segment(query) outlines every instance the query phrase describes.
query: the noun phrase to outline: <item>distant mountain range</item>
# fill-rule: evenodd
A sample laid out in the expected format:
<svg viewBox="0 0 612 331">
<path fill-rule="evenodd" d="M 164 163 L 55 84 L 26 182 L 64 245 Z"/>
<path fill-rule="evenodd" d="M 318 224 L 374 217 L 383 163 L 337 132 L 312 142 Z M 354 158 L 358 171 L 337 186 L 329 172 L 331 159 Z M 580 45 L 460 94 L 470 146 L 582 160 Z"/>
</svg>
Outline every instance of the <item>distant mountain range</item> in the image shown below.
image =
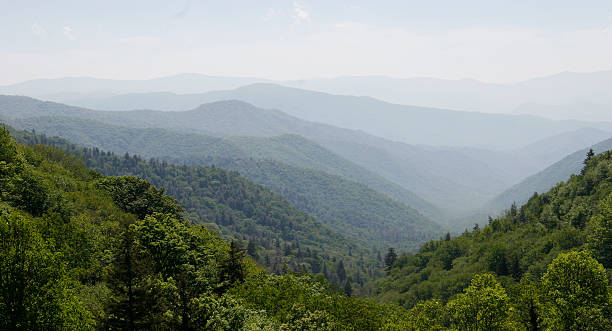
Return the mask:
<svg viewBox="0 0 612 331">
<path fill-rule="evenodd" d="M 306 121 L 277 110 L 259 108 L 241 101 L 218 101 L 202 105 L 189 111 L 169 112 L 146 110 L 122 111 L 96 111 L 23 97 L 0 96 L 0 115 L 19 127 L 39 130 L 48 134 L 61 136 L 81 144 L 109 149 L 118 153 L 127 152 L 150 156 L 186 159 L 195 157 L 248 158 L 275 160 L 294 167 L 318 170 L 366 185 L 416 209 L 422 213 L 437 220 L 448 220 L 477 208 L 513 185 L 576 150 L 607 137 L 607 131 L 581 127 L 590 124 L 576 121 L 559 122 L 542 119 L 530 124 L 525 117 L 525 125 L 530 125 L 539 136 L 568 126 L 574 129 L 554 138 L 546 138 L 517 150 L 499 151 L 467 147 L 436 147 L 395 142 L 355 130 L 343 129 L 329 125 Z M 301 100 L 306 102 L 311 94 L 332 112 L 334 104 L 342 106 L 346 99 L 359 106 L 358 100 L 373 101 L 377 105 L 400 107 L 368 98 L 343 97 L 265 84 L 260 84 L 238 89 L 234 91 L 248 91 L 252 88 L 265 88 L 273 97 L 288 90 L 298 95 L 292 100 L 288 95 L 286 99 L 296 105 Z M 517 139 L 525 137 L 524 132 L 506 125 L 507 134 Z M 562 148 L 550 148 L 555 140 L 564 142 Z M 205 95 L 221 98 L 225 92 L 213 92 Z M 485 117 L 513 117 L 504 115 L 485 115 Z M 442 111 L 457 117 L 458 112 Z M 537 123 L 543 124 L 537 133 Z M 147 129 L 138 132 L 133 129 Z"/>
<path fill-rule="evenodd" d="M 0 94 L 26 95 L 61 102 L 90 107 L 96 100 L 123 94 L 137 93 L 168 92 L 181 94 L 192 93 L 201 93 L 217 90 L 233 89 L 253 83 L 273 83 L 286 86 L 336 94 L 374 97 L 388 102 L 400 104 L 491 113 L 528 114 L 557 119 L 571 119 L 595 121 L 612 121 L 612 71 L 601 71 L 589 73 L 578 73 L 566 72 L 510 84 L 491 84 L 469 79 L 459 80 L 450 80 L 418 77 L 405 79 L 379 76 L 361 76 L 285 81 L 273 81 L 259 78 L 227 77 L 210 76 L 198 74 L 183 74 L 146 80 L 115 80 L 80 77 L 34 80 L 8 86 L 0 87 Z M 116 100 L 129 101 L 130 97 L 104 101 L 111 107 Z M 195 108 L 194 104 L 185 109 Z M 153 109 L 160 109 L 155 107 L 143 107 Z"/>
<path fill-rule="evenodd" d="M 524 115 L 508 115 L 467 112 L 393 104 L 371 98 L 329 94 L 265 83 L 259 83 L 232 90 L 182 95 L 167 93 L 135 94 L 117 96 L 100 99 L 75 100 L 68 103 L 93 109 L 114 110 L 145 109 L 170 110 L 188 110 L 197 107 L 201 104 L 223 100 L 241 100 L 262 108 L 281 110 L 288 114 L 304 120 L 318 122 L 349 129 L 358 130 L 390 140 L 413 144 L 448 146 L 466 146 L 497 149 L 514 149 L 549 136 L 586 127 L 591 127 L 612 132 L 612 124 L 581 121 L 556 121 L 543 118 Z"/>
<path fill-rule="evenodd" d="M 390 102 L 402 104 L 485 112 L 490 113 L 520 113 L 546 117 L 554 119 L 574 119 L 596 121 L 612 121 L 612 71 L 600 71 L 589 73 L 580 73 L 566 72 L 509 84 L 492 84 L 469 79 L 459 80 L 449 80 L 430 78 L 415 78 L 401 79 L 377 76 L 351 77 L 295 81 L 284 83 L 289 86 L 331 93 L 373 97 Z"/>
<path fill-rule="evenodd" d="M 128 93 L 144 93 L 164 91 L 172 91 L 178 93 L 197 93 L 221 89 L 231 89 L 258 82 L 267 82 L 265 79 L 242 77 L 228 77 L 212 76 L 190 73 L 143 80 L 126 80 L 104 79 L 85 77 L 69 77 L 53 79 L 39 79 L 27 81 L 7 86 L 0 86 L 0 94 L 24 95 L 35 97 L 43 97 L 51 100 L 56 100 L 87 96 L 105 96 Z"/>
<path fill-rule="evenodd" d="M 416 146 L 393 142 L 359 132 L 301 120 L 278 111 L 261 109 L 240 101 L 227 101 L 205 104 L 191 111 L 179 112 L 166 112 L 142 110 L 123 112 L 96 111 L 23 97 L 0 97 L 0 116 L 5 117 L 19 127 L 36 129 L 49 134 L 59 135 L 75 142 L 91 146 L 99 146 L 100 140 L 111 142 L 115 152 L 125 151 L 147 155 L 163 156 L 173 154 L 183 157 L 191 155 L 268 158 L 299 167 L 320 170 L 362 183 L 418 209 L 427 215 L 439 217 L 431 206 L 416 198 L 417 195 L 449 211 L 474 208 L 528 175 L 536 172 L 537 168 L 524 167 L 509 154 L 487 151 Z M 221 141 L 217 138 L 206 139 L 191 134 L 177 140 L 176 134 L 156 131 L 161 127 L 185 134 L 190 133 L 227 138 Z M 146 133 L 127 133 L 107 125 L 147 129 Z M 301 135 L 307 139 L 294 136 L 290 139 L 265 138 L 284 134 Z M 105 135 L 95 142 L 91 135 Z M 228 138 L 230 136 L 240 136 L 252 138 Z M 163 139 L 174 141 L 174 146 Z M 100 127 L 102 123 L 108 127 Z"/>
</svg>

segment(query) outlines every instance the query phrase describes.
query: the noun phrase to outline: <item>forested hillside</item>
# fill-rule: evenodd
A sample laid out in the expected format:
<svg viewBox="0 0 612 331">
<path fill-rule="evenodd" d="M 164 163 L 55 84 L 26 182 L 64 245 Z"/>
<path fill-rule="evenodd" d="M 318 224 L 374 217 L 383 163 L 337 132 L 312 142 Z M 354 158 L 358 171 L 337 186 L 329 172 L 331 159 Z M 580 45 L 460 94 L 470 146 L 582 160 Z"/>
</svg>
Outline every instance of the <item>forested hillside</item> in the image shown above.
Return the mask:
<svg viewBox="0 0 612 331">
<path fill-rule="evenodd" d="M 202 105 L 186 112 L 160 112 L 161 111 L 136 110 L 123 112 L 95 111 L 21 97 L 0 97 L 0 116 L 4 116 L 20 128 L 36 129 L 49 135 L 77 136 L 66 137 L 80 144 L 72 138 L 92 139 L 91 134 L 100 135 L 97 130 L 85 130 L 82 128 L 95 126 L 92 123 L 79 123 L 78 118 L 131 128 L 162 128 L 182 132 L 216 136 L 256 136 L 269 138 L 254 139 L 252 144 L 263 144 L 263 148 L 252 149 L 260 153 L 256 157 L 270 157 L 260 154 L 269 150 L 270 144 L 284 143 L 282 151 L 290 154 L 273 153 L 273 157 L 282 156 L 285 163 L 304 168 L 332 171 L 331 173 L 362 183 L 391 196 L 435 219 L 446 220 L 460 211 L 463 212 L 480 206 L 523 178 L 534 173 L 542 168 L 529 166 L 529 162 L 507 152 L 462 148 L 410 145 L 373 136 L 357 130 L 348 130 L 319 123 L 308 122 L 276 110 L 262 109 L 240 101 L 225 101 Z M 302 135 L 304 147 L 310 147 L 314 142 L 330 152 L 321 160 L 320 150 L 314 150 L 318 155 L 310 155 L 311 148 L 301 148 L 302 145 L 271 137 L 287 134 Z M 132 140 L 107 134 L 105 142 L 113 142 L 116 147 L 128 144 Z M 160 150 L 167 150 L 164 144 L 152 139 L 151 144 Z M 178 153 L 187 152 L 184 147 L 177 148 Z M 61 120 L 48 117 L 62 116 Z M 211 151 L 215 153 L 222 151 L 222 148 Z M 437 208 L 430 207 L 434 200 Z M 109 127 L 107 132 L 117 131 Z M 248 143 L 250 138 L 239 143 Z M 448 213 L 439 213 L 442 208 Z"/>
<path fill-rule="evenodd" d="M 365 246 L 384 251 L 389 247 L 413 251 L 419 248 L 425 238 L 439 237 L 442 233 L 440 226 L 425 218 L 416 211 L 361 184 L 345 180 L 343 178 L 318 171 L 289 166 L 272 160 L 240 159 L 213 159 L 199 158 L 193 162 L 211 164 L 238 171 L 246 177 L 269 188 L 285 197 L 297 208 L 316 216 L 319 220 L 356 242 L 362 242 Z"/>
<path fill-rule="evenodd" d="M 410 206 L 431 217 L 438 219 L 442 217 L 441 211 L 412 192 L 325 149 L 313 142 L 294 135 L 286 135 L 266 138 L 260 137 L 256 139 L 235 137 L 220 138 L 201 134 L 187 134 L 156 128 L 131 128 L 113 125 L 98 121 L 72 117 L 54 116 L 17 119 L 9 121 L 15 127 L 37 131 L 52 136 L 58 136 L 68 139 L 72 142 L 90 147 L 95 147 L 121 154 L 126 152 L 146 157 L 169 158 L 180 163 L 187 159 L 195 160 L 203 157 L 277 159 L 298 167 L 319 170 L 338 175 L 350 180 L 365 184 L 374 189 Z"/>
<path fill-rule="evenodd" d="M 493 219 L 483 228 L 478 227 L 455 238 L 450 237 L 425 244 L 417 254 L 405 254 L 390 263 L 391 268 L 388 276 L 376 283 L 372 290 L 379 300 L 398 303 L 423 317 L 424 324 L 441 328 L 455 323 L 461 329 L 494 329 L 513 328 L 539 330 L 546 326 L 552 330 L 606 330 L 611 326 L 611 299 L 607 283 L 612 273 L 612 150 L 596 156 L 588 155 L 582 174 L 573 176 L 566 182 L 556 186 L 546 193 L 534 196 L 522 207 L 512 206 L 503 217 Z M 472 313 L 459 306 L 467 302 L 474 302 Z M 487 312 L 482 311 L 482 319 L 477 307 L 490 307 Z M 460 315 L 474 314 L 472 318 L 461 319 Z"/>
<path fill-rule="evenodd" d="M 0 136 L 0 330 L 174 329 L 179 330 L 358 330 L 397 329 L 409 321 L 404 311 L 396 307 L 349 297 L 323 280 L 282 270 L 283 276 L 267 274 L 254 265 L 235 241 L 229 244 L 204 225 L 193 225 L 176 201 L 145 181 L 132 177 L 105 177 L 86 168 L 81 160 L 65 152 L 41 145 L 25 147 L 12 141 L 7 130 L 1 128 Z M 241 192 L 250 185 L 237 178 L 223 185 L 228 189 L 217 191 L 220 196 Z M 234 196 L 234 203 L 267 205 L 265 189 L 257 196 Z M 213 180 L 233 175 L 211 168 L 206 170 L 221 175 Z M 276 211 L 268 211 L 269 221 L 274 222 Z M 350 294 L 352 289 L 347 284 L 343 292 Z M 275 208 L 283 209 L 282 203 Z M 209 204 L 217 203 L 211 198 Z"/>
<path fill-rule="evenodd" d="M 612 302 L 609 283 L 612 254 L 612 152 L 588 156 L 583 173 L 541 195 L 536 195 L 522 208 L 512 207 L 503 218 L 491 219 L 487 227 L 425 244 L 417 254 L 396 255 L 391 248 L 384 258 L 388 276 L 367 287 L 378 301 L 395 301 L 410 310 L 365 299 L 350 298 L 361 274 L 351 274 L 346 262 L 358 260 L 359 246 L 340 237 L 311 217 L 292 208 L 284 199 L 232 172 L 216 167 L 171 166 L 158 160 L 144 161 L 129 155 L 121 157 L 25 132 L 16 133 L 20 140 L 33 144 L 30 148 L 13 142 L 5 128 L 0 133 L 0 329 L 71 329 L 292 330 L 609 330 Z M 256 245 L 247 245 L 245 253 L 240 240 L 225 241 L 208 225 L 193 224 L 197 220 L 218 220 L 222 227 L 248 233 L 253 229 L 265 235 L 267 229 L 280 229 L 280 248 L 301 262 L 296 269 L 307 266 L 312 253 L 325 262 L 336 259 L 332 280 L 346 279 L 341 289 L 318 277 L 290 272 L 289 263 L 276 276 L 262 271 L 247 256 L 267 252 Z M 83 159 L 40 143 L 55 144 L 83 156 L 92 164 L 111 172 L 120 169 L 136 169 L 161 182 L 171 177 L 171 188 L 180 188 L 184 201 L 194 199 L 196 208 L 180 205 L 163 191 L 137 177 L 107 177 L 86 168 Z M 312 237 L 324 244 L 308 246 Z"/>
<path fill-rule="evenodd" d="M 187 218 L 197 224 L 205 224 L 225 237 L 237 240 L 260 265 L 275 273 L 281 273 L 283 269 L 322 275 L 337 285 L 343 285 L 348 281 L 354 282 L 354 286 L 357 290 L 367 281 L 382 274 L 381 262 L 377 260 L 378 252 L 388 246 L 375 245 L 370 236 L 367 241 L 360 235 L 371 229 L 371 224 L 354 224 L 358 231 L 349 231 L 335 225 L 336 230 L 321 223 L 315 218 L 295 209 L 283 198 L 233 172 L 218 167 L 178 166 L 152 159 L 148 161 L 127 154 L 121 157 L 95 149 L 80 148 L 61 139 L 49 138 L 21 131 L 16 133 L 17 139 L 27 144 L 47 144 L 66 150 L 84 160 L 86 167 L 110 176 L 131 175 L 145 179 L 175 198 L 184 205 Z M 379 229 L 374 239 L 394 235 L 395 243 L 401 239 L 414 250 L 421 242 L 439 234 L 440 229 L 432 228 L 425 232 L 416 231 L 407 226 L 399 235 L 393 231 L 383 232 Z M 141 182 L 136 181 L 125 185 L 140 186 Z"/>
<path fill-rule="evenodd" d="M 291 135 L 271 138 L 219 138 L 175 133 L 158 129 L 132 129 L 117 127 L 93 121 L 65 118 L 32 118 L 41 124 L 36 128 L 43 128 L 43 132 L 57 133 L 84 145 L 95 146 L 122 154 L 126 152 L 152 157 L 160 157 L 174 164 L 217 165 L 239 171 L 248 178 L 288 197 L 289 201 L 297 208 L 317 216 L 321 222 L 331 226 L 344 235 L 351 235 L 353 240 L 373 249 L 385 249 L 391 246 L 401 249 L 416 250 L 423 241 L 439 236 L 441 230 L 439 226 L 413 209 L 363 185 L 321 171 L 304 169 L 269 160 L 258 160 L 248 156 L 265 155 L 273 159 L 284 159 L 294 164 L 304 164 L 334 172 L 339 171 L 348 174 L 362 174 L 362 181 L 373 182 L 376 178 L 319 146 L 300 137 Z M 157 185 L 156 180 L 147 177 L 149 172 L 127 167 L 106 174 L 133 174 L 150 180 Z M 389 182 L 388 189 L 392 190 L 393 186 Z M 156 174 L 163 177 L 169 174 Z"/>
</svg>

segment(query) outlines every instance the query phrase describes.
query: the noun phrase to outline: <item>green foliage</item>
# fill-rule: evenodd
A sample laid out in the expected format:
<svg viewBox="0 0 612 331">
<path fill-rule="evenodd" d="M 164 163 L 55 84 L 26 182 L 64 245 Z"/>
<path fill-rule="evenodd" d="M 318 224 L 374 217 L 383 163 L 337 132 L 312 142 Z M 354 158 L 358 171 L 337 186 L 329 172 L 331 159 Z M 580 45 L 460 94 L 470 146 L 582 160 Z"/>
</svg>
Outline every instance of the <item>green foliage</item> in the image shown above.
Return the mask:
<svg viewBox="0 0 612 331">
<path fill-rule="evenodd" d="M 406 329 L 409 330 L 444 330 L 448 328 L 449 318 L 448 313 L 443 304 L 437 300 L 432 300 L 423 302 L 417 304 L 409 310 L 409 323 Z"/>
<path fill-rule="evenodd" d="M 227 257 L 221 262 L 220 271 L 221 290 L 223 291 L 228 288 L 244 282 L 246 275 L 246 271 L 243 262 L 245 255 L 245 251 L 241 249 L 236 241 L 231 241 L 230 248 Z"/>
<path fill-rule="evenodd" d="M 287 330 L 436 330 L 449 329 L 472 330 L 605 330 L 611 328 L 611 297 L 608 284 L 609 271 L 590 254 L 608 264 L 612 190 L 612 152 L 592 157 L 583 172 L 545 194 L 535 196 L 520 209 L 512 208 L 503 218 L 491 219 L 486 227 L 458 236 L 425 243 L 418 253 L 386 258 L 392 272 L 372 289 L 380 300 L 397 301 L 411 310 L 350 296 L 353 284 L 359 284 L 363 250 L 292 207 L 282 198 L 232 172 L 216 167 L 177 167 L 153 160 L 147 162 L 127 155 L 121 158 L 94 150 L 76 150 L 96 156 L 86 160 L 105 170 L 135 169 L 160 182 L 171 179 L 170 189 L 180 187 L 175 200 L 144 180 L 133 177 L 105 177 L 84 168 L 84 162 L 66 153 L 44 146 L 24 147 L 4 138 L 1 185 L 11 191 L 0 196 L 0 329 L 76 329 Z M 248 241 L 247 250 L 270 259 L 267 248 L 292 259 L 276 261 L 283 275 L 267 274 L 252 263 L 236 239 L 230 245 L 204 224 L 195 225 L 190 220 L 214 221 L 244 242 Z M 318 276 L 289 272 L 287 262 L 307 261 L 343 289 Z M 29 174 L 40 190 L 16 190 Z M 177 200 L 191 202 L 185 209 L 177 205 Z M 304 271 L 300 264 L 293 264 L 292 270 Z M 41 200 L 35 196 L 42 189 Z"/>
<path fill-rule="evenodd" d="M 601 330 L 608 329 L 612 326 L 611 313 L 612 303 L 608 288 L 608 281 L 604 267 L 585 252 L 571 252 L 560 255 L 552 261 L 542 279 L 546 304 L 544 311 L 544 319 L 549 328 L 553 329 L 574 330 Z"/>
<path fill-rule="evenodd" d="M 142 180 L 131 177 L 109 178 L 87 170 L 81 161 L 63 152 L 42 146 L 26 147 L 14 144 L 16 153 L 4 169 L 8 169 L 18 162 L 38 177 L 39 182 L 48 189 L 49 207 L 40 216 L 30 213 L 5 195 L 0 202 L 0 329 L 35 329 L 58 330 L 101 329 L 111 330 L 170 329 L 191 330 L 315 330 L 374 330 L 384 326 L 389 330 L 405 324 L 406 317 L 398 307 L 379 304 L 369 300 L 351 298 L 322 278 L 288 273 L 282 276 L 267 274 L 253 264 L 236 242 L 228 245 L 219 235 L 203 225 L 195 225 L 184 218 L 181 209 L 172 198 Z M 274 195 L 234 175 L 212 167 L 211 173 L 235 179 L 224 182 L 210 178 L 216 187 L 223 186 L 225 191 L 215 191 L 219 200 L 209 199 L 213 203 L 223 200 L 228 204 L 267 204 Z M 274 208 L 265 210 L 259 215 L 256 207 L 253 214 L 268 222 L 276 221 Z M 226 192 L 249 192 L 245 187 L 255 190 L 259 194 L 239 196 L 225 195 Z M 12 185 L 19 179 L 3 175 L 3 184 Z M 295 225 L 312 218 L 295 218 Z M 268 206 L 283 209 L 282 201 Z M 346 283 L 351 284 L 345 270 Z"/>
<path fill-rule="evenodd" d="M 16 206 L 26 210 L 32 214 L 39 216 L 49 207 L 47 189 L 43 184 L 38 176 L 32 172 L 25 162 L 23 155 L 18 152 L 16 144 L 12 140 L 7 129 L 3 127 L 0 130 L 0 197 L 5 200 Z"/>
<path fill-rule="evenodd" d="M 52 245 L 42 237 L 36 221 L 18 213 L 3 209 L 0 214 L 0 330 L 60 330 L 69 329 L 73 330 L 90 328 L 93 323 L 92 315 L 85 310 L 77 295 L 78 287 L 70 278 L 68 271 L 68 266 L 61 253 L 52 249 Z"/>
<path fill-rule="evenodd" d="M 363 184 L 347 180 L 343 177 L 320 171 L 291 166 L 273 160 L 200 158 L 191 158 L 187 161 L 191 164 L 211 164 L 238 171 L 244 176 L 281 194 L 297 208 L 315 216 L 323 223 L 343 234 L 353 242 L 360 242 L 374 249 L 383 249 L 390 246 L 403 250 L 407 249 L 414 250 L 425 241 L 441 233 L 440 228 L 415 210 L 378 192 Z M 173 159 L 180 162 L 180 159 Z"/>
<path fill-rule="evenodd" d="M 514 291 L 511 296 L 513 309 L 511 312 L 512 319 L 517 321 L 521 325 L 528 331 L 534 331 L 541 330 L 544 324 L 542 316 L 544 307 L 541 302 L 542 298 L 542 290 L 540 284 L 525 277 L 517 285 L 512 288 Z"/>
<path fill-rule="evenodd" d="M 102 179 L 98 184 L 100 187 L 108 192 L 115 203 L 125 211 L 134 214 L 140 219 L 155 212 L 171 214 L 180 219 L 182 212 L 182 207 L 178 206 L 175 200 L 164 194 L 163 189 L 159 190 L 152 186 L 147 181 L 131 176 L 126 176 L 122 177 L 111 177 Z"/>
<path fill-rule="evenodd" d="M 316 330 L 318 326 L 323 330 L 377 330 L 385 325 L 392 326 L 403 325 L 406 321 L 406 317 L 398 307 L 387 305 L 377 304 L 368 300 L 347 297 L 339 289 L 331 287 L 329 283 L 314 279 L 310 276 L 293 274 L 278 276 L 261 273 L 249 277 L 242 285 L 235 288 L 229 292 L 245 301 L 246 307 L 263 309 L 272 317 L 281 322 L 281 329 L 294 330 Z"/>
<path fill-rule="evenodd" d="M 385 256 L 384 260 L 385 264 L 385 268 L 387 272 L 388 274 L 395 263 L 397 259 L 397 253 L 396 253 L 394 248 L 389 246 L 387 254 Z"/>
<path fill-rule="evenodd" d="M 379 299 L 397 302 L 411 308 L 407 329 L 439 329 L 456 328 L 464 330 L 608 330 L 612 325 L 611 313 L 612 297 L 609 291 L 608 281 L 610 270 L 596 260 L 593 256 L 607 264 L 610 247 L 610 226 L 612 198 L 612 151 L 590 158 L 582 175 L 574 176 L 566 183 L 561 183 L 545 194 L 536 194 L 521 208 L 512 207 L 503 217 L 489 220 L 489 225 L 481 229 L 477 227 L 455 238 L 432 241 L 422 246 L 418 254 L 405 254 L 399 257 L 391 273 L 383 280 L 376 282 Z M 491 274 L 481 274 L 488 271 L 496 273 L 499 281 Z"/>
<path fill-rule="evenodd" d="M 372 206 L 364 205 L 358 208 L 373 214 L 392 212 L 403 216 L 402 220 L 412 225 L 425 226 L 424 230 L 429 231 L 431 225 L 427 219 L 410 207 L 423 211 L 429 215 L 441 215 L 439 210 L 410 191 L 378 175 L 375 169 L 368 170 L 329 150 L 335 143 L 321 145 L 296 134 L 286 134 L 291 132 L 313 137 L 311 130 L 295 127 L 291 130 L 274 128 L 262 135 L 259 131 L 262 127 L 252 124 L 262 121 L 258 115 L 246 124 L 239 108 L 237 115 L 224 108 L 225 104 L 235 103 L 240 108 L 253 106 L 235 101 L 205 106 L 212 112 L 207 114 L 206 110 L 182 113 L 146 112 L 101 112 L 86 110 L 59 112 L 58 116 L 53 116 L 49 113 L 40 113 L 33 117 L 13 120 L 11 124 L 24 129 L 34 129 L 49 136 L 59 136 L 79 145 L 92 146 L 121 155 L 125 153 L 136 154 L 148 158 L 161 158 L 181 164 L 207 165 L 216 164 L 232 170 L 237 170 L 250 179 L 264 185 L 275 184 L 269 187 L 278 193 L 286 194 L 278 189 L 288 190 L 293 195 L 318 198 L 310 203 L 320 203 L 327 213 L 333 212 L 313 189 L 342 191 L 343 195 L 333 200 L 348 198 L 347 203 L 353 203 L 347 188 L 375 197 Z M 213 118 L 219 116 L 237 116 L 224 123 L 224 132 L 218 134 L 221 124 Z M 386 211 L 379 206 L 392 204 L 385 194 L 406 205 L 395 202 L 395 210 Z M 326 126 L 325 131 L 331 130 L 332 140 L 347 133 Z M 282 116 L 281 121 L 295 122 L 295 118 L 288 118 L 276 111 L 273 117 Z M 331 189 L 328 185 L 329 180 L 340 183 L 338 187 Z M 303 188 L 293 185 L 304 181 L 310 185 Z M 173 125 L 179 115 L 186 115 L 179 124 Z M 252 128 L 245 132 L 238 127 L 244 124 Z M 368 192 L 356 185 L 358 183 L 371 188 Z M 343 207 L 336 201 L 331 201 L 335 207 Z M 219 138 L 209 135 L 216 131 Z M 2 112 L 2 101 L 0 97 L 0 112 Z M 348 141 L 355 139 L 349 134 Z M 147 124 L 143 124 L 143 115 Z M 256 109 L 263 113 L 268 111 Z M 211 125 L 210 130 L 204 128 Z"/>
<path fill-rule="evenodd" d="M 524 276 L 536 282 L 546 273 L 548 265 L 561 253 L 576 250 L 588 250 L 609 269 L 611 230 L 608 222 L 612 217 L 610 206 L 612 201 L 612 151 L 591 157 L 583 175 L 572 176 L 566 183 L 560 183 L 547 193 L 533 195 L 529 202 L 519 208 L 512 208 L 501 217 L 489 220 L 489 224 L 483 228 L 478 228 L 451 239 L 432 241 L 422 246 L 418 254 L 406 254 L 398 258 L 394 268 L 389 275 L 371 287 L 380 300 L 396 302 L 409 308 L 423 300 L 436 299 L 446 301 L 469 286 L 470 280 L 478 273 L 493 272 L 507 288 L 514 287 Z"/>
<path fill-rule="evenodd" d="M 509 299 L 504 289 L 495 279 L 493 275 L 489 274 L 480 274 L 473 279 L 470 286 L 461 294 L 455 299 L 448 303 L 448 309 L 451 315 L 451 323 L 461 330 L 501 330 L 505 323 L 508 313 L 507 309 Z"/>
<path fill-rule="evenodd" d="M 178 207 L 174 207 L 174 200 L 167 197 L 165 192 L 185 206 L 185 217 L 192 222 L 205 225 L 238 242 L 243 246 L 251 244 L 250 256 L 270 271 L 282 275 L 285 264 L 288 270 L 303 272 L 321 273 L 327 268 L 332 271 L 324 275 L 339 286 L 343 286 L 347 276 L 352 278 L 360 287 L 368 280 L 382 274 L 371 249 L 378 246 L 352 236 L 345 237 L 338 232 L 359 234 L 370 231 L 372 223 L 361 217 L 354 220 L 361 224 L 361 230 L 353 231 L 351 223 L 337 222 L 333 229 L 322 224 L 316 219 L 303 212 L 298 211 L 284 198 L 259 185 L 253 183 L 236 173 L 217 167 L 179 166 L 156 160 L 145 161 L 139 157 L 126 154 L 121 157 L 96 149 L 88 149 L 77 147 L 61 139 L 49 138 L 25 132 L 17 132 L 21 140 L 33 144 L 46 144 L 56 146 L 82 158 L 88 167 L 109 176 L 132 175 L 144 178 L 140 179 L 131 176 L 105 178 L 98 181 L 98 187 L 108 192 L 112 199 L 127 212 L 142 217 L 155 211 L 174 214 L 178 218 L 183 217 Z M 343 259 L 346 272 L 344 276 L 337 275 L 334 267 L 338 259 Z M 49 147 L 34 145 L 34 149 L 50 155 L 54 154 Z M 422 240 L 427 237 L 426 233 L 414 232 L 414 240 Z M 412 233 L 414 228 L 406 226 L 403 231 Z M 415 241 L 409 240 L 408 244 L 414 247 Z M 362 214 L 358 209 L 351 213 Z M 350 213 L 344 218 L 353 218 Z"/>
<path fill-rule="evenodd" d="M 600 206 L 599 206 L 601 213 L 592 217 L 590 224 L 591 230 L 588 238 L 588 242 L 587 246 L 594 252 L 594 256 L 607 268 L 612 268 L 612 192 L 601 202 Z"/>
</svg>

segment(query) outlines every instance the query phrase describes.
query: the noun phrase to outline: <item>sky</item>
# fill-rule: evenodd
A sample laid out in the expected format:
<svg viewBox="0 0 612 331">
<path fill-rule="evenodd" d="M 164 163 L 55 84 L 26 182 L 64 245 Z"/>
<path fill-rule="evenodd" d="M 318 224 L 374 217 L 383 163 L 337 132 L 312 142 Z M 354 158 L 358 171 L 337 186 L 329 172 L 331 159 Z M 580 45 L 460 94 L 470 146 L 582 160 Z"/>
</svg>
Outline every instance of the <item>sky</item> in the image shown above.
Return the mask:
<svg viewBox="0 0 612 331">
<path fill-rule="evenodd" d="M 612 1 L 520 0 L 452 0 L 444 1 L 382 0 L 374 1 L 318 0 L 286 1 L 279 0 L 167 1 L 148 0 L 62 1 L 0 0 L 0 86 L 31 79 L 82 76 L 121 79 L 143 79 L 188 72 L 225 76 L 257 77 L 281 80 L 370 75 L 381 75 L 405 78 L 419 76 L 453 79 L 475 79 L 487 82 L 508 83 L 565 71 L 586 72 L 612 69 Z"/>
</svg>

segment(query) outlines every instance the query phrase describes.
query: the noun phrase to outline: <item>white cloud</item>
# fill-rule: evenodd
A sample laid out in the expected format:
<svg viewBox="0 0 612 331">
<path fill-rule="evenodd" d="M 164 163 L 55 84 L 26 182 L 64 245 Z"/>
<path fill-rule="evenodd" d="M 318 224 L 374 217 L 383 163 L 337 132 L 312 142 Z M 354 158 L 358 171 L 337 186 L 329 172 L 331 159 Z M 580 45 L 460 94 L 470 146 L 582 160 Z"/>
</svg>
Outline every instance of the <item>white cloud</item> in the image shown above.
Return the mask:
<svg viewBox="0 0 612 331">
<path fill-rule="evenodd" d="M 74 36 L 72 28 L 68 26 L 64 26 L 63 28 L 63 32 L 66 37 L 67 38 L 72 41 L 76 40 L 77 39 L 76 36 Z"/>
<path fill-rule="evenodd" d="M 45 36 L 46 34 L 46 30 L 41 26 L 35 23 L 31 26 L 31 30 L 34 35 L 39 36 Z"/>
<path fill-rule="evenodd" d="M 306 22 L 310 22 L 310 15 L 308 11 L 300 4 L 298 2 L 294 2 L 293 4 L 293 8 L 294 14 L 292 17 L 294 21 L 296 24 L 300 24 Z"/>
</svg>

